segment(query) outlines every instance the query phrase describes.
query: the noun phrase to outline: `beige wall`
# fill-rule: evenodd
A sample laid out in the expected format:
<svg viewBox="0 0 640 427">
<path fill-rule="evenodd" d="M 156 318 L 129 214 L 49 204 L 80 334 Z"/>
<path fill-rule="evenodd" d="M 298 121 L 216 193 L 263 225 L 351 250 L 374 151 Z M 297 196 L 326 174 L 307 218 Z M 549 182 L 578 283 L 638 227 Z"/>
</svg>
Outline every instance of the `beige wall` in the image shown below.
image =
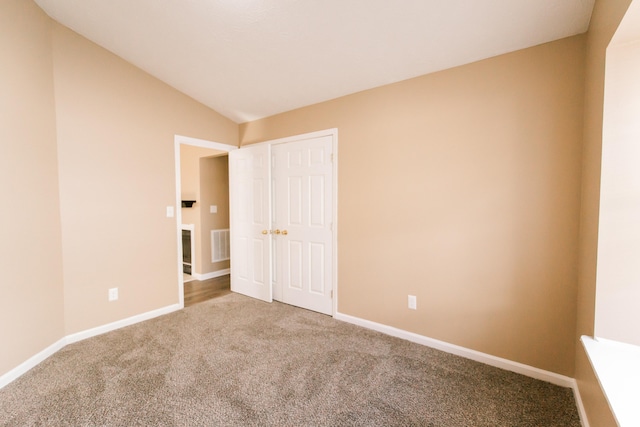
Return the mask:
<svg viewBox="0 0 640 427">
<path fill-rule="evenodd" d="M 197 200 L 191 207 L 181 207 L 181 224 L 192 224 L 194 227 L 193 236 L 195 241 L 192 243 L 196 251 L 191 254 L 192 258 L 192 273 L 201 273 L 201 240 L 198 233 L 201 227 L 200 222 L 201 196 L 200 198 L 199 160 L 201 156 L 210 155 L 211 151 L 210 149 L 184 144 L 180 144 L 181 200 Z"/>
<path fill-rule="evenodd" d="M 230 261 L 211 262 L 211 230 L 222 229 L 229 229 L 229 189 L 228 154 L 216 157 L 208 157 L 200 159 L 200 194 L 202 202 L 200 213 L 201 219 L 201 241 L 204 242 L 202 246 L 202 272 L 206 273 L 218 271 L 230 268 Z M 217 213 L 210 213 L 210 209 L 211 204 L 217 206 Z"/>
<path fill-rule="evenodd" d="M 5 204 L 1 210 L 0 269 L 4 277 L 0 291 L 1 335 L 0 376 L 66 335 L 178 302 L 178 284 L 176 220 L 164 217 L 166 206 L 175 206 L 174 134 L 178 134 L 237 145 L 239 126 L 60 25 L 53 23 L 32 1 L 10 0 L 0 2 L 0 89 L 0 186 Z M 107 288 L 119 287 L 120 301 L 107 303 Z"/>
<path fill-rule="evenodd" d="M 584 127 L 581 115 L 584 38 L 575 37 L 308 107 L 240 126 L 242 144 L 334 127 L 339 128 L 339 291 L 340 311 L 564 374 L 576 376 L 592 426 L 616 425 L 580 345 L 572 356 L 576 336 L 593 333 L 605 48 L 631 0 L 597 0 L 586 44 Z M 236 145 L 238 126 L 52 21 L 29 0 L 0 1 L 0 141 L 0 183 L 5 205 L 2 211 L 0 312 L 3 325 L 0 370 L 1 375 L 65 335 L 177 302 L 176 240 L 175 220 L 164 217 L 165 207 L 174 204 L 173 134 L 181 134 Z M 106 289 L 120 287 L 120 301 L 107 304 Z M 418 295 L 418 311 L 406 310 L 406 294 Z M 577 239 L 579 174 L 582 173 L 579 249 Z M 64 291 L 61 246 L 64 250 Z"/>
<path fill-rule="evenodd" d="M 577 335 L 593 335 L 594 330 L 596 267 L 598 236 L 598 223 L 601 155 L 602 145 L 605 62 L 606 48 L 632 0 L 596 0 L 589 31 L 587 35 L 587 58 L 585 72 L 585 95 L 582 173 L 580 247 L 579 245 L 579 279 L 577 313 Z M 604 427 L 617 425 L 614 420 L 582 347 L 577 345 L 576 354 L 576 370 L 575 374 L 591 425 Z"/>
<path fill-rule="evenodd" d="M 53 38 L 57 121 L 64 264 L 66 334 L 71 334 L 178 302 L 178 285 L 176 219 L 165 217 L 166 206 L 175 206 L 174 134 L 182 135 L 237 145 L 237 125 L 62 26 L 55 23 Z M 107 302 L 107 289 L 118 286 L 120 296 L 117 302 Z"/>
<path fill-rule="evenodd" d="M 2 276 L 0 283 L 0 341 L 0 376 L 64 336 L 62 263 L 55 119 L 51 45 L 51 22 L 41 10 L 30 1 L 18 0 L 1 0 L 0 5 L 0 117 L 0 193 L 3 197 L 0 212 L 0 269 Z"/>
<path fill-rule="evenodd" d="M 195 240 L 194 245 L 195 251 L 192 255 L 192 273 L 202 273 L 202 247 L 203 243 L 200 237 L 201 224 L 200 215 L 200 211 L 202 207 L 202 200 L 200 194 L 200 168 L 199 163 L 201 157 L 211 155 L 216 152 L 210 149 L 184 144 L 180 144 L 180 151 L 181 175 L 181 190 L 182 200 L 197 200 L 191 208 L 183 207 L 181 209 L 182 218 L 181 219 L 182 224 L 194 224 L 194 236 Z"/>
<path fill-rule="evenodd" d="M 338 243 L 339 252 L 338 311 L 569 376 L 574 368 L 581 137 L 582 133 L 584 37 L 579 36 L 356 94 L 241 125 L 241 145 L 333 127 L 339 130 Z M 418 311 L 407 310 L 407 294 L 417 295 Z"/>
<path fill-rule="evenodd" d="M 197 200 L 192 208 L 182 208 L 182 224 L 197 224 L 199 227 L 200 219 L 200 210 L 202 203 L 200 193 L 200 158 L 212 155 L 218 151 L 186 144 L 180 144 L 180 151 L 181 175 L 181 194 L 183 200 Z"/>
<path fill-rule="evenodd" d="M 229 228 L 228 207 L 228 165 L 217 165 L 222 159 L 225 164 L 227 157 L 214 160 L 216 155 L 225 155 L 220 151 L 181 143 L 180 149 L 181 153 L 180 161 L 181 165 L 181 186 L 182 200 L 197 200 L 192 208 L 182 208 L 182 224 L 194 224 L 195 244 L 195 269 L 193 273 L 204 274 L 224 269 L 229 268 L 229 262 L 211 263 L 211 239 L 210 235 L 211 227 L 224 228 Z M 209 214 L 209 205 L 221 203 L 218 214 Z"/>
</svg>

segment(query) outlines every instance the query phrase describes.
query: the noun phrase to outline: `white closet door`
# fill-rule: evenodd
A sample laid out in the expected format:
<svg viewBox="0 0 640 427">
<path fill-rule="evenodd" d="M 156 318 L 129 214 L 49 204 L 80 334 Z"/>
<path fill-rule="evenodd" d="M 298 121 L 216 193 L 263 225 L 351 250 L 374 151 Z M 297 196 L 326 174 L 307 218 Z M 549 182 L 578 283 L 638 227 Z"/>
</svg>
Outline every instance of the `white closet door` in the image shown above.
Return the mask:
<svg viewBox="0 0 640 427">
<path fill-rule="evenodd" d="M 229 152 L 230 218 L 231 248 L 231 290 L 249 296 L 269 302 L 272 301 L 271 261 L 271 236 L 269 232 L 271 223 L 271 185 L 270 145 L 258 145 Z"/>
<path fill-rule="evenodd" d="M 300 141 L 281 144 L 272 146 L 273 164 L 274 205 L 272 235 L 275 240 L 277 281 L 280 291 L 278 296 L 283 302 L 326 314 L 332 314 L 333 242 L 332 235 L 333 209 L 332 202 L 333 180 L 332 159 L 333 141 L 331 136 L 324 136 Z"/>
</svg>

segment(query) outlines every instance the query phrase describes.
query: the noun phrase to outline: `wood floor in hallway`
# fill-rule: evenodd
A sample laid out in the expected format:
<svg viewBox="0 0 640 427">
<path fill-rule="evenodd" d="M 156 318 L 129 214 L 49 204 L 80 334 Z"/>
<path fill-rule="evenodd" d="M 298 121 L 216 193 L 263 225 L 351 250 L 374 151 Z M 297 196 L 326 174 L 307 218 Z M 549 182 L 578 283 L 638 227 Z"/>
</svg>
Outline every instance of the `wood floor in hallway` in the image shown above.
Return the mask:
<svg viewBox="0 0 640 427">
<path fill-rule="evenodd" d="M 202 281 L 194 280 L 184 283 L 184 306 L 186 307 L 214 298 L 225 295 L 230 293 L 230 275 L 225 275 L 216 278 L 204 280 Z"/>
</svg>

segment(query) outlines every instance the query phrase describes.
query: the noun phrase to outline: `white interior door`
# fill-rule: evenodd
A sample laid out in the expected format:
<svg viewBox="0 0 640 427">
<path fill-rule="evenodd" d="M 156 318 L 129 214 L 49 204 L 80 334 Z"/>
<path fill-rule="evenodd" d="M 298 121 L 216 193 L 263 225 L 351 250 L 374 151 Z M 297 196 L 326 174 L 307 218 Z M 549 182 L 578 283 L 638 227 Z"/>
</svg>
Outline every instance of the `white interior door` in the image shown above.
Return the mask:
<svg viewBox="0 0 640 427">
<path fill-rule="evenodd" d="M 271 183 L 270 146 L 265 144 L 236 150 L 229 153 L 230 214 L 231 254 L 231 290 L 249 296 L 270 302 L 272 301 L 271 258 L 271 236 L 269 232 L 271 223 Z"/>
<path fill-rule="evenodd" d="M 273 234 L 276 257 L 275 261 L 278 291 L 276 297 L 286 303 L 327 314 L 332 314 L 333 250 L 332 226 L 333 220 L 333 171 L 332 166 L 333 140 L 331 135 L 275 145 L 272 148 L 273 164 Z"/>
</svg>

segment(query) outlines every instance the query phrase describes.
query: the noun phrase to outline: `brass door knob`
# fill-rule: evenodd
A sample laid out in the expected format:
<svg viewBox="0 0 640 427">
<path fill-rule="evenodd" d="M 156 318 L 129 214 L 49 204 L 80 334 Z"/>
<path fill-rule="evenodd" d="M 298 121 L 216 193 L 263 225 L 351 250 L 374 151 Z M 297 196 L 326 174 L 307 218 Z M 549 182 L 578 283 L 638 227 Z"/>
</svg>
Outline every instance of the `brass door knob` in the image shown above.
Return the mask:
<svg viewBox="0 0 640 427">
<path fill-rule="evenodd" d="M 274 232 L 274 234 L 278 235 L 282 233 L 281 232 L 279 229 L 276 229 Z"/>
<path fill-rule="evenodd" d="M 282 234 L 285 235 L 289 234 L 288 233 L 288 231 L 286 230 L 282 230 Z"/>
<path fill-rule="evenodd" d="M 262 230 L 261 234 L 262 233 L 264 235 L 268 234 L 268 231 L 266 230 Z"/>
</svg>

